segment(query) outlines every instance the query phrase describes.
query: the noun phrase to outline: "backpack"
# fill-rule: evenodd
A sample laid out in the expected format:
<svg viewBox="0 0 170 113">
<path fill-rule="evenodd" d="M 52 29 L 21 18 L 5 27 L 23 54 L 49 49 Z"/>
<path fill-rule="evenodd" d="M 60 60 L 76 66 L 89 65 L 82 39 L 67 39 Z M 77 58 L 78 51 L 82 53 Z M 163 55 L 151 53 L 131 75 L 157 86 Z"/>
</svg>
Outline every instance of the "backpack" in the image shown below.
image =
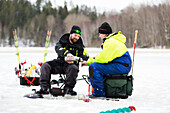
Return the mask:
<svg viewBox="0 0 170 113">
<path fill-rule="evenodd" d="M 114 75 L 107 75 L 103 77 L 105 90 L 106 96 L 106 98 L 120 98 L 125 99 L 132 95 L 133 87 L 133 77 L 131 74 L 130 76 L 127 74 L 118 74 Z"/>
</svg>

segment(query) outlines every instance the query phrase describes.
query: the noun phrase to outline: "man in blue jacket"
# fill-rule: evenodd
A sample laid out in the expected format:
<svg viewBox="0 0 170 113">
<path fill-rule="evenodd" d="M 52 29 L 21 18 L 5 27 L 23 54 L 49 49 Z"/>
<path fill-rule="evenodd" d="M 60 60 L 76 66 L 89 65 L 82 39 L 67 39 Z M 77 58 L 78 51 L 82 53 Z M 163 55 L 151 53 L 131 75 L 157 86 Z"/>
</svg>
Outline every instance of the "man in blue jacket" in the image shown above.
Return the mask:
<svg viewBox="0 0 170 113">
<path fill-rule="evenodd" d="M 105 93 L 103 80 L 103 76 L 118 74 L 122 74 L 129 73 L 131 69 L 131 62 L 132 64 L 131 58 L 126 46 L 125 47 L 126 37 L 121 33 L 123 32 L 119 31 L 114 33 L 112 33 L 112 30 L 110 26 L 107 22 L 105 22 L 98 28 L 99 36 L 103 42 L 101 46 L 102 50 L 100 53 L 93 58 L 90 57 L 88 61 L 87 62 L 83 62 L 84 65 L 89 65 L 89 71 L 91 78 L 90 80 L 94 91 L 92 95 L 93 96 L 101 97 L 105 97 Z"/>
</svg>

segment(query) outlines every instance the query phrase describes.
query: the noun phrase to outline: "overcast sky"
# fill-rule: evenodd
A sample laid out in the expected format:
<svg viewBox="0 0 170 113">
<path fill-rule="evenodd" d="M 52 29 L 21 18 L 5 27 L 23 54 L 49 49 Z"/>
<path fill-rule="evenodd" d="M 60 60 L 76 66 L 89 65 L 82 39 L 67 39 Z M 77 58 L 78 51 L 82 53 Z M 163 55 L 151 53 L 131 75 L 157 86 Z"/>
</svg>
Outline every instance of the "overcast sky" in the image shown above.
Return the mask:
<svg viewBox="0 0 170 113">
<path fill-rule="evenodd" d="M 71 1 L 73 1 L 71 2 L 75 5 L 74 6 L 78 5 L 80 6 L 84 4 L 88 6 L 88 7 L 92 7 L 93 9 L 94 5 L 96 7 L 98 12 L 102 13 L 104 11 L 113 11 L 111 10 L 119 12 L 121 10 L 132 4 L 136 5 L 134 6 L 139 6 L 141 4 L 147 4 L 154 5 L 152 4 L 157 5 L 159 5 L 157 4 L 164 2 L 162 1 L 167 1 L 165 0 L 50 0 L 53 6 L 53 7 L 58 6 L 64 6 L 64 1 L 66 1 L 69 9 L 70 8 L 72 7 L 70 5 Z M 34 4 L 36 0 L 29 0 L 32 1 Z"/>
</svg>

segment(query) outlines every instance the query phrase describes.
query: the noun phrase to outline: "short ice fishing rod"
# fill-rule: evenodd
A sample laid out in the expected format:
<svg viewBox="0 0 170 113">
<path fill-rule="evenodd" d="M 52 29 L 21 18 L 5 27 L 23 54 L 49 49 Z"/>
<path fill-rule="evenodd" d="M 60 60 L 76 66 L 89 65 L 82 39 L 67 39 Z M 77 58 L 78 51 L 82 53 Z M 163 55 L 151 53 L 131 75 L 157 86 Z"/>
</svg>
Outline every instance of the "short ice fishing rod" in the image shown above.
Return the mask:
<svg viewBox="0 0 170 113">
<path fill-rule="evenodd" d="M 135 34 L 134 46 L 133 57 L 132 66 L 132 70 L 131 74 L 133 74 L 134 61 L 135 53 L 135 51 L 137 39 L 138 29 L 137 31 L 136 29 Z"/>
<path fill-rule="evenodd" d="M 20 57 L 19 53 L 18 42 L 16 31 L 16 30 L 17 29 L 13 30 L 13 34 L 15 43 L 15 46 L 17 50 L 17 53 L 19 65 L 19 69 L 21 69 Z"/>
<path fill-rule="evenodd" d="M 45 45 L 44 55 L 43 62 L 44 64 L 47 54 L 47 50 L 49 45 L 51 34 L 52 31 L 50 30 L 48 30 L 47 33 Z"/>
</svg>

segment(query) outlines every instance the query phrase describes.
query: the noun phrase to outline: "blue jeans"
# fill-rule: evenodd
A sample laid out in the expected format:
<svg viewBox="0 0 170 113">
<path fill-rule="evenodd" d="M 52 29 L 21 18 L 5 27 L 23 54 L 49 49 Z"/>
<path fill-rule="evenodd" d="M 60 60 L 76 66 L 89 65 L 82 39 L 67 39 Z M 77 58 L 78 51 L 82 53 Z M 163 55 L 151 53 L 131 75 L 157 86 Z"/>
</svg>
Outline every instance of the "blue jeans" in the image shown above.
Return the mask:
<svg viewBox="0 0 170 113">
<path fill-rule="evenodd" d="M 122 74 L 129 73 L 131 68 L 131 64 L 129 67 L 122 66 L 124 65 L 117 63 L 107 63 L 101 64 L 103 63 L 97 63 L 95 62 L 91 64 L 90 67 L 91 68 L 93 68 L 92 73 L 93 71 L 93 78 L 90 78 L 90 81 L 94 90 L 93 93 L 94 96 L 103 97 L 105 97 L 105 92 L 103 80 L 103 76 L 118 74 Z"/>
</svg>

